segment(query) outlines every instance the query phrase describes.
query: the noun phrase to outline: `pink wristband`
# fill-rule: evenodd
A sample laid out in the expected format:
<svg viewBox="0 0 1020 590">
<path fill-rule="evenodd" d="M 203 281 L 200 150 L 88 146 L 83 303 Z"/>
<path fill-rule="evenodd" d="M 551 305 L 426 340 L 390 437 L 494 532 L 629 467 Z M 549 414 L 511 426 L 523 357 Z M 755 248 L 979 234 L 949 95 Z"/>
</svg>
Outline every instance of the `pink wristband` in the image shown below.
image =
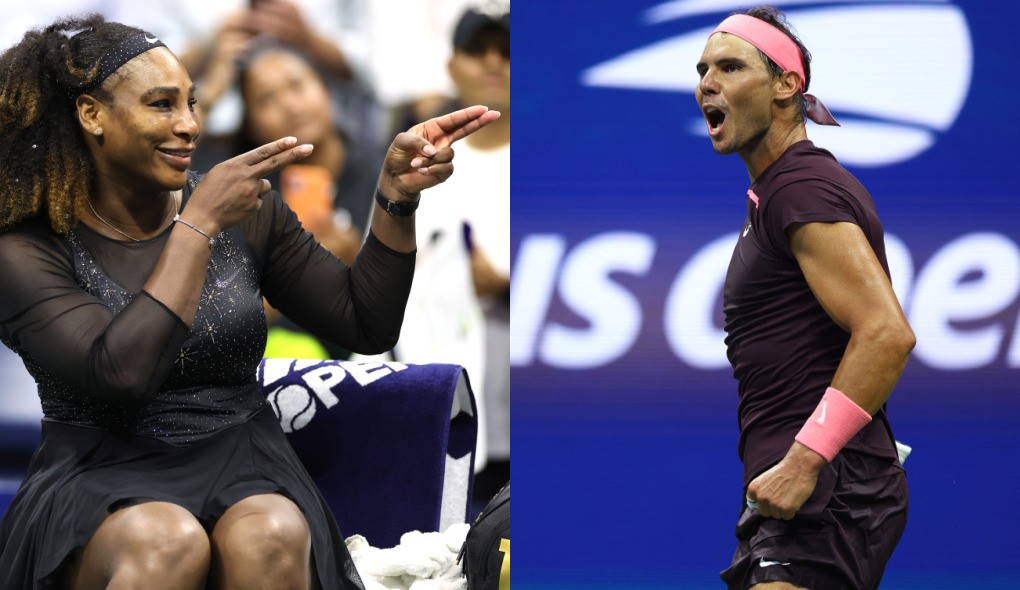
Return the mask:
<svg viewBox="0 0 1020 590">
<path fill-rule="evenodd" d="M 831 462 L 848 441 L 873 419 L 868 413 L 839 390 L 832 387 L 828 387 L 821 401 L 795 438 L 795 440 L 823 456 L 827 461 Z"/>
</svg>

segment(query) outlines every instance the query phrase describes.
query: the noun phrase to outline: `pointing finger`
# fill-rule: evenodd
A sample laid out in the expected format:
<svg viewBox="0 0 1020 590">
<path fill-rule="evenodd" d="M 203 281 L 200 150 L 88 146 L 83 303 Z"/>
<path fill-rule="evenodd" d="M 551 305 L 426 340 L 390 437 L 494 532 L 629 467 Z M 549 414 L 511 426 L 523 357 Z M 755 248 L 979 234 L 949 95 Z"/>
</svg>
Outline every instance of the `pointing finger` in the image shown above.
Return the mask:
<svg viewBox="0 0 1020 590">
<path fill-rule="evenodd" d="M 450 144 L 471 134 L 500 117 L 501 112 L 490 110 L 481 104 L 470 107 L 441 116 L 433 120 L 447 135 Z"/>
<path fill-rule="evenodd" d="M 238 160 L 245 164 L 251 166 L 265 160 L 297 145 L 297 138 L 288 136 L 263 145 L 238 156 Z"/>
<path fill-rule="evenodd" d="M 306 157 L 314 150 L 312 144 L 303 144 L 292 148 L 271 156 L 267 159 L 256 163 L 251 166 L 252 172 L 258 176 L 266 176 L 280 169 L 289 164 Z"/>
</svg>

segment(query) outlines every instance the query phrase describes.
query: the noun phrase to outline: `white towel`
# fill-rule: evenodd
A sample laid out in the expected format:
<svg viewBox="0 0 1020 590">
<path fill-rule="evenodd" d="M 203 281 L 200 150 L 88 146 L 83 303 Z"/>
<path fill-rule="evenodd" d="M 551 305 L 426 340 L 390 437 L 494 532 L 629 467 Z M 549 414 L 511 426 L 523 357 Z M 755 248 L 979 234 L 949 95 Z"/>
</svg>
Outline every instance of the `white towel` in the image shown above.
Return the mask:
<svg viewBox="0 0 1020 590">
<path fill-rule="evenodd" d="M 353 535 L 346 540 L 346 545 L 363 580 L 367 590 L 466 590 L 466 580 L 463 576 L 461 565 L 457 563 L 457 557 L 470 527 L 465 522 L 450 525 L 443 533 L 413 531 L 403 534 L 397 546 L 385 549 L 372 547 L 362 535 Z"/>
</svg>

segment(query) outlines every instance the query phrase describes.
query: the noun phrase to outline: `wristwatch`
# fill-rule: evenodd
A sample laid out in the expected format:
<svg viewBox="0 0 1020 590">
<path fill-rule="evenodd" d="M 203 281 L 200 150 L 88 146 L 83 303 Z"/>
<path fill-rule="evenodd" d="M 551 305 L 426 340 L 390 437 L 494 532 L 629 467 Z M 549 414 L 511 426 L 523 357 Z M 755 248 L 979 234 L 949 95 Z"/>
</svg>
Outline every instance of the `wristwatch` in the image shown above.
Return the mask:
<svg viewBox="0 0 1020 590">
<path fill-rule="evenodd" d="M 413 214 L 418 207 L 420 202 L 420 193 L 416 200 L 412 201 L 392 201 L 387 198 L 377 189 L 375 196 L 377 202 L 390 216 L 399 217 L 407 217 Z"/>
</svg>

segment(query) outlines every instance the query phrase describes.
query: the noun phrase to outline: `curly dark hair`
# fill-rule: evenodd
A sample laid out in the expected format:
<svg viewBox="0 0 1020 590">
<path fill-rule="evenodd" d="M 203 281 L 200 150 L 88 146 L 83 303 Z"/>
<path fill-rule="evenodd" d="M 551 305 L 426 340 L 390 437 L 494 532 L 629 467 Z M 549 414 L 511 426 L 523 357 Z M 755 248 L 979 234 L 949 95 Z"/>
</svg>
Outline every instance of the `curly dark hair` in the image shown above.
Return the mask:
<svg viewBox="0 0 1020 590">
<path fill-rule="evenodd" d="M 96 80 L 102 56 L 126 39 L 143 31 L 123 24 L 106 21 L 100 14 L 90 14 L 80 17 L 67 17 L 48 26 L 28 31 L 21 41 L 0 55 L 0 229 L 7 228 L 25 219 L 45 216 L 54 231 L 62 235 L 75 227 L 85 207 L 95 174 L 94 164 L 75 116 L 75 100 L 82 90 Z M 103 89 L 105 82 L 89 93 L 107 101 L 111 96 Z"/>
<path fill-rule="evenodd" d="M 768 5 L 762 5 L 747 10 L 744 14 L 757 18 L 771 25 L 782 32 L 795 43 L 803 57 L 804 73 L 805 77 L 803 90 L 800 94 L 797 103 L 797 117 L 803 122 L 806 112 L 806 104 L 802 92 L 806 92 L 810 84 L 811 76 L 810 64 L 811 60 L 811 54 L 798 37 L 792 30 L 791 26 L 787 23 L 785 14 L 774 6 Z M 780 76 L 785 70 L 763 52 L 759 50 L 758 52 L 765 63 L 771 75 L 775 78 Z"/>
</svg>

